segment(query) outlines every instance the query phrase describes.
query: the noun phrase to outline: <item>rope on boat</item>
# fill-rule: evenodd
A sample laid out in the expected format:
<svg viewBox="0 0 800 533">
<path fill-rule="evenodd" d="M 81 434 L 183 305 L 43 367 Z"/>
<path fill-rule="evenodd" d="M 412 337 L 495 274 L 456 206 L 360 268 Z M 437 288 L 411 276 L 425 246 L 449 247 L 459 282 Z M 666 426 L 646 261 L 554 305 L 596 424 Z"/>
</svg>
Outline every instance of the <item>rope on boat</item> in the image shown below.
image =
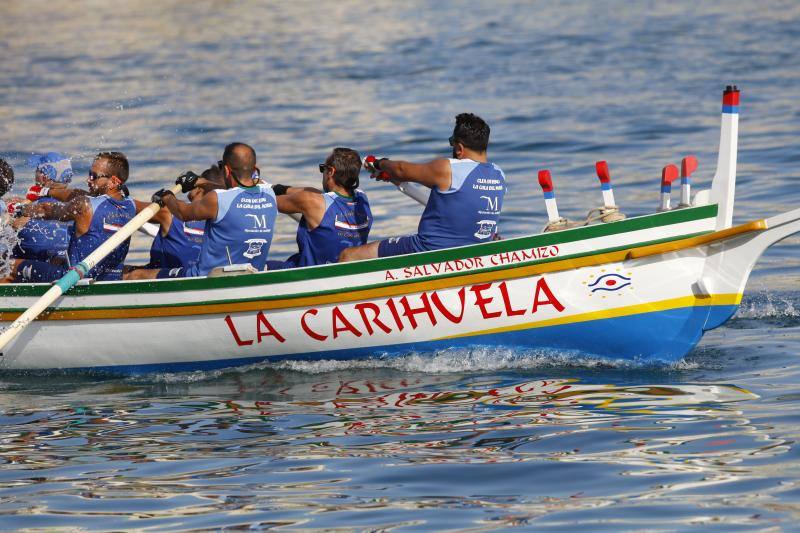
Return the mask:
<svg viewBox="0 0 800 533">
<path fill-rule="evenodd" d="M 591 210 L 587 215 L 585 226 L 599 220 L 604 223 L 614 222 L 624 220 L 627 216 L 620 212 L 618 206 L 605 206 Z"/>
<path fill-rule="evenodd" d="M 584 221 L 572 221 L 562 217 L 555 221 L 548 223 L 542 232 L 550 232 L 579 227 L 587 226 L 595 222 L 609 223 L 624 220 L 627 216 L 621 212 L 617 206 L 603 206 L 589 211 Z"/>
</svg>

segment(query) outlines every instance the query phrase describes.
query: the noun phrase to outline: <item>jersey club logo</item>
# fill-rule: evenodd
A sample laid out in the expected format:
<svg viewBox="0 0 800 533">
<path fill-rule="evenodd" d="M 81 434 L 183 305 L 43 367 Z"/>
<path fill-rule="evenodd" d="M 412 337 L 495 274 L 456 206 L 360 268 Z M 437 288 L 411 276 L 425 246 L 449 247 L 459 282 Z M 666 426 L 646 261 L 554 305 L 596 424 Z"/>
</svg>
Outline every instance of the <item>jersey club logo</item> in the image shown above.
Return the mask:
<svg viewBox="0 0 800 533">
<path fill-rule="evenodd" d="M 264 239 L 259 239 L 255 238 L 253 239 L 249 239 L 243 242 L 248 245 L 248 249 L 243 253 L 243 256 L 249 259 L 251 259 L 260 255 L 261 255 L 263 246 L 268 242 Z"/>
</svg>

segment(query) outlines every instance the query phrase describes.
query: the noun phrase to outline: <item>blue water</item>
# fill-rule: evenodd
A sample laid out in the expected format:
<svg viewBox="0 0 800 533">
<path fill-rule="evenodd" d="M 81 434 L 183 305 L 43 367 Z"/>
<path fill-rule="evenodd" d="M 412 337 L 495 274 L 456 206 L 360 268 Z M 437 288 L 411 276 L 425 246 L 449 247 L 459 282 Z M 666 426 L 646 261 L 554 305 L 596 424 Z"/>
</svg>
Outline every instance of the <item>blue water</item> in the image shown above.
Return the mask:
<svg viewBox="0 0 800 533">
<path fill-rule="evenodd" d="M 756 268 L 742 307 L 730 323 L 708 334 L 686 360 L 667 368 L 593 359 L 578 354 L 468 349 L 413 354 L 391 361 L 288 363 L 205 373 L 157 374 L 125 379 L 91 375 L 0 376 L 0 530 L 35 529 L 131 530 L 300 529 L 410 530 L 539 528 L 545 530 L 745 530 L 794 529 L 800 508 L 799 422 L 795 403 L 800 399 L 800 239 L 796 235 L 768 251 Z M 742 88 L 736 222 L 747 221 L 794 208 L 800 203 L 800 54 L 800 5 L 795 2 L 404 2 L 259 3 L 131 1 L 118 3 L 0 2 L 0 156 L 9 159 L 18 171 L 18 193 L 33 179 L 23 162 L 32 151 L 60 150 L 71 154 L 81 176 L 99 150 L 120 149 L 132 160 L 131 192 L 142 200 L 186 169 L 200 170 L 218 159 L 225 143 L 239 139 L 257 147 L 261 170 L 274 182 L 317 185 L 317 165 L 334 146 L 350 146 L 367 153 L 418 160 L 446 155 L 454 114 L 472 110 L 492 125 L 490 157 L 506 170 L 512 192 L 506 199 L 500 227 L 507 236 L 538 232 L 547 217 L 534 175 L 544 167 L 552 171 L 562 213 L 577 219 L 601 202 L 593 162 L 607 159 L 621 209 L 630 216 L 652 212 L 658 203 L 660 168 L 693 153 L 700 163 L 694 186 L 708 188 L 716 163 L 721 88 L 733 82 Z M 376 216 L 374 238 L 413 231 L 421 208 L 386 184 L 364 183 Z M 284 217 L 273 250 L 277 258 L 294 251 L 294 227 Z M 144 263 L 149 242 L 138 236 L 129 259 Z M 97 342 L 113 342 L 113 331 L 98 331 Z"/>
</svg>

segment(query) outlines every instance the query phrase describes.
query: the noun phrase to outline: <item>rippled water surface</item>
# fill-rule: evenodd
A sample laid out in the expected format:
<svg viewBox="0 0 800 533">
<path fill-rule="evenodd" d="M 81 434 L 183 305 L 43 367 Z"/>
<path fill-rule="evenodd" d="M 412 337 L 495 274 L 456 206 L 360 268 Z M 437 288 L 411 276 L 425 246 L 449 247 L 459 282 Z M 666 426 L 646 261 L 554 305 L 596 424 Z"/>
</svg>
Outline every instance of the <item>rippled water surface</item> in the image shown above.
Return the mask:
<svg viewBox="0 0 800 533">
<path fill-rule="evenodd" d="M 729 324 L 708 334 L 689 358 L 671 367 L 650 367 L 558 353 L 460 350 L 382 360 L 261 365 L 234 370 L 121 379 L 102 375 L 4 375 L 0 381 L 0 530 L 81 528 L 85 530 L 326 529 L 486 530 L 511 528 L 630 530 L 715 528 L 720 531 L 794 529 L 800 514 L 797 402 L 800 398 L 800 238 L 794 236 L 768 251 L 753 274 L 743 306 Z M 187 168 L 199 170 L 218 159 L 225 143 L 240 139 L 257 147 L 261 169 L 274 182 L 314 185 L 320 180 L 316 166 L 335 145 L 418 161 L 446 154 L 454 114 L 472 110 L 492 124 L 491 158 L 506 170 L 511 188 L 500 224 L 505 235 L 537 232 L 547 219 L 534 175 L 541 168 L 552 169 L 562 212 L 576 219 L 601 202 L 592 165 L 601 158 L 609 161 L 619 203 L 629 216 L 654 211 L 661 168 L 691 153 L 700 159 L 695 185 L 708 188 L 717 160 L 720 90 L 729 82 L 742 87 L 736 220 L 746 221 L 795 208 L 800 201 L 800 54 L 800 5 L 795 2 L 329 2 L 86 2 L 8 0 L 0 4 L 0 154 L 17 168 L 20 193 L 33 177 L 23 162 L 32 151 L 61 150 L 71 155 L 81 176 L 98 150 L 121 149 L 132 161 L 131 193 L 143 199 Z M 421 208 L 386 184 L 364 183 L 376 216 L 376 239 L 414 229 Z M 294 250 L 293 224 L 283 218 L 273 250 L 276 258 Z M 150 242 L 137 236 L 130 260 L 144 262 Z M 113 332 L 98 332 L 98 342 L 113 342 Z"/>
</svg>

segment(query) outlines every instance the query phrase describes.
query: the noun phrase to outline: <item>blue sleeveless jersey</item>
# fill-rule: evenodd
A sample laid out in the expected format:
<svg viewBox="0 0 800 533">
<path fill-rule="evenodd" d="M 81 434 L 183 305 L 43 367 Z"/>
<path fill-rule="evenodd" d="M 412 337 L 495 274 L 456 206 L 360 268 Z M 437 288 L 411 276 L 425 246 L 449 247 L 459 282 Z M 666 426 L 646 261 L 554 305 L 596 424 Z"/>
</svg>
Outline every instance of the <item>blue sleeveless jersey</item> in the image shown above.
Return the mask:
<svg viewBox="0 0 800 533">
<path fill-rule="evenodd" d="M 15 249 L 13 255 L 18 258 L 48 261 L 54 258 L 61 258 L 66 259 L 70 235 L 70 229 L 71 223 L 39 219 L 32 219 L 21 228 L 18 233 L 19 243 Z M 57 202 L 51 198 L 40 198 L 34 203 L 45 202 Z"/>
<path fill-rule="evenodd" d="M 449 190 L 442 192 L 437 188 L 433 188 L 418 227 L 418 237 L 423 249 L 430 250 L 460 246 L 490 241 L 496 232 L 504 195 L 506 190 L 505 177 L 501 169 L 492 163 L 481 163 L 466 159 L 462 160 L 450 159 L 452 174 L 452 181 Z"/>
<path fill-rule="evenodd" d="M 205 222 L 205 235 L 198 262 L 186 270 L 186 276 L 205 276 L 215 267 L 231 264 L 249 263 L 258 270 L 263 270 L 272 239 L 277 210 L 277 204 L 274 193 L 268 184 L 262 183 L 253 187 L 237 187 L 226 190 L 215 190 L 218 197 L 218 212 L 216 218 Z"/>
<path fill-rule="evenodd" d="M 166 236 L 159 230 L 154 239 L 150 251 L 150 262 L 147 268 L 168 268 L 189 267 L 198 261 L 205 231 L 205 221 L 190 221 L 184 222 L 173 215 L 171 224 Z"/>
<path fill-rule="evenodd" d="M 137 215 L 134 202 L 126 197 L 120 200 L 104 195 L 89 198 L 93 214 L 88 231 L 80 236 L 76 236 L 74 226 L 70 229 L 70 238 L 68 250 L 70 265 L 74 266 L 85 258 L 133 218 Z M 129 248 L 130 238 L 128 238 L 110 254 L 99 263 L 88 273 L 87 277 L 92 277 L 99 281 L 121 280 L 123 263 Z"/>
<path fill-rule="evenodd" d="M 344 197 L 334 192 L 328 192 L 323 195 L 326 205 L 326 210 L 319 226 L 312 230 L 308 229 L 305 218 L 302 218 L 298 226 L 296 239 L 299 252 L 288 259 L 289 266 L 298 267 L 338 262 L 339 255 L 344 248 L 366 244 L 373 219 L 366 194 L 357 189 L 354 197 Z"/>
</svg>

